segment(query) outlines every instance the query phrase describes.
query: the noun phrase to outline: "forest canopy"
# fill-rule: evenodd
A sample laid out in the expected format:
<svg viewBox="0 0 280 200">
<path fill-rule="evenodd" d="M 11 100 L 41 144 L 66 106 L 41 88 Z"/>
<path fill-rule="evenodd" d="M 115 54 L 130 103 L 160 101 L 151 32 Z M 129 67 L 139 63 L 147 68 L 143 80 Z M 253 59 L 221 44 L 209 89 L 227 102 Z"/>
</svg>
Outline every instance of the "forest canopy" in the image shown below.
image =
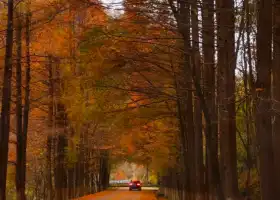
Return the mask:
<svg viewBox="0 0 280 200">
<path fill-rule="evenodd" d="M 5 0 L 0 2 L 0 95 L 1 99 L 0 138 L 0 200 L 13 199 L 21 200 L 32 199 L 64 200 L 76 198 L 106 190 L 109 186 L 109 177 L 126 178 L 141 177 L 124 170 L 133 167 L 146 175 L 141 178 L 159 184 L 159 191 L 172 200 L 192 200 L 227 199 L 238 200 L 245 198 L 268 200 L 277 199 L 280 195 L 280 139 L 278 131 L 280 127 L 279 108 L 280 92 L 280 53 L 280 0 L 262 0 L 162 0 L 128 0 L 111 2 L 94 0 Z"/>
</svg>

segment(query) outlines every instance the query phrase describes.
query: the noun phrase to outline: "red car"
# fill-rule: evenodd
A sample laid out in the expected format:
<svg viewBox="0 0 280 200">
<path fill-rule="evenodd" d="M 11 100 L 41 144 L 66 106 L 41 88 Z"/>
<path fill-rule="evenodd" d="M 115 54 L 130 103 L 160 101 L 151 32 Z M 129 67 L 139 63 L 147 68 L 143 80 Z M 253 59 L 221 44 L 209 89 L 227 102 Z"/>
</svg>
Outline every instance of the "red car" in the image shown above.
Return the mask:
<svg viewBox="0 0 280 200">
<path fill-rule="evenodd" d="M 130 191 L 134 189 L 137 190 L 141 191 L 141 182 L 139 181 L 131 181 L 129 184 L 129 189 Z"/>
</svg>

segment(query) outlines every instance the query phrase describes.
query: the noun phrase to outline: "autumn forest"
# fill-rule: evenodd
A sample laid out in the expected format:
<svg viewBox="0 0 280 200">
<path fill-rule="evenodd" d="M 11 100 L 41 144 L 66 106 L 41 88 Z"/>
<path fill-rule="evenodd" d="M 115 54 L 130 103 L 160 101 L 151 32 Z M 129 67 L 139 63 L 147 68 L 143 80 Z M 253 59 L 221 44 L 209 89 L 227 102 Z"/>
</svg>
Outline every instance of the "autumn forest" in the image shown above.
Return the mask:
<svg viewBox="0 0 280 200">
<path fill-rule="evenodd" d="M 103 191 L 110 187 L 109 183 L 110 175 L 120 163 L 134 163 L 147 169 L 158 185 L 160 193 L 170 200 L 280 200 L 280 0 L 118 0 L 0 0 L 0 103 L 1 107 L 0 130 L 0 200 L 64 200 L 73 199 Z"/>
</svg>

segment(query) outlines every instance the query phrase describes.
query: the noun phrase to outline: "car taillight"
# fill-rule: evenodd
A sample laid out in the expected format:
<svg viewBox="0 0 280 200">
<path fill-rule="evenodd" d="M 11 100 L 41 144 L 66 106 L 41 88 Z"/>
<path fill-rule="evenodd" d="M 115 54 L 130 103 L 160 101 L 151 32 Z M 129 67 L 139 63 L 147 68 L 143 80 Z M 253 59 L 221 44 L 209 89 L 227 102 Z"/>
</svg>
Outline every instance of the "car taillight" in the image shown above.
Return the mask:
<svg viewBox="0 0 280 200">
<path fill-rule="evenodd" d="M 129 183 L 129 185 L 132 185 L 132 183 Z"/>
<path fill-rule="evenodd" d="M 137 186 L 140 186 L 140 183 L 137 183 Z"/>
</svg>

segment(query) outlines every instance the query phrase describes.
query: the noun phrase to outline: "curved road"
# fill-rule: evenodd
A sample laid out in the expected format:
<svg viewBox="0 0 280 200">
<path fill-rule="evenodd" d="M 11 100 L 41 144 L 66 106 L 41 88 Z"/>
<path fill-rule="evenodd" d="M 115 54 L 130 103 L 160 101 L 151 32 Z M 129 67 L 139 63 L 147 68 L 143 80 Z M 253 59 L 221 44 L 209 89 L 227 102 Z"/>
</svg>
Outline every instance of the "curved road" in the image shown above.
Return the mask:
<svg viewBox="0 0 280 200">
<path fill-rule="evenodd" d="M 101 192 L 97 194 L 90 195 L 85 197 L 79 198 L 79 200 L 156 200 L 155 194 L 155 190 L 157 190 L 157 188 L 147 188 L 143 187 L 142 190 L 143 191 L 129 191 L 128 187 L 122 187 L 124 188 L 119 188 L 116 190 L 112 190 Z"/>
</svg>

